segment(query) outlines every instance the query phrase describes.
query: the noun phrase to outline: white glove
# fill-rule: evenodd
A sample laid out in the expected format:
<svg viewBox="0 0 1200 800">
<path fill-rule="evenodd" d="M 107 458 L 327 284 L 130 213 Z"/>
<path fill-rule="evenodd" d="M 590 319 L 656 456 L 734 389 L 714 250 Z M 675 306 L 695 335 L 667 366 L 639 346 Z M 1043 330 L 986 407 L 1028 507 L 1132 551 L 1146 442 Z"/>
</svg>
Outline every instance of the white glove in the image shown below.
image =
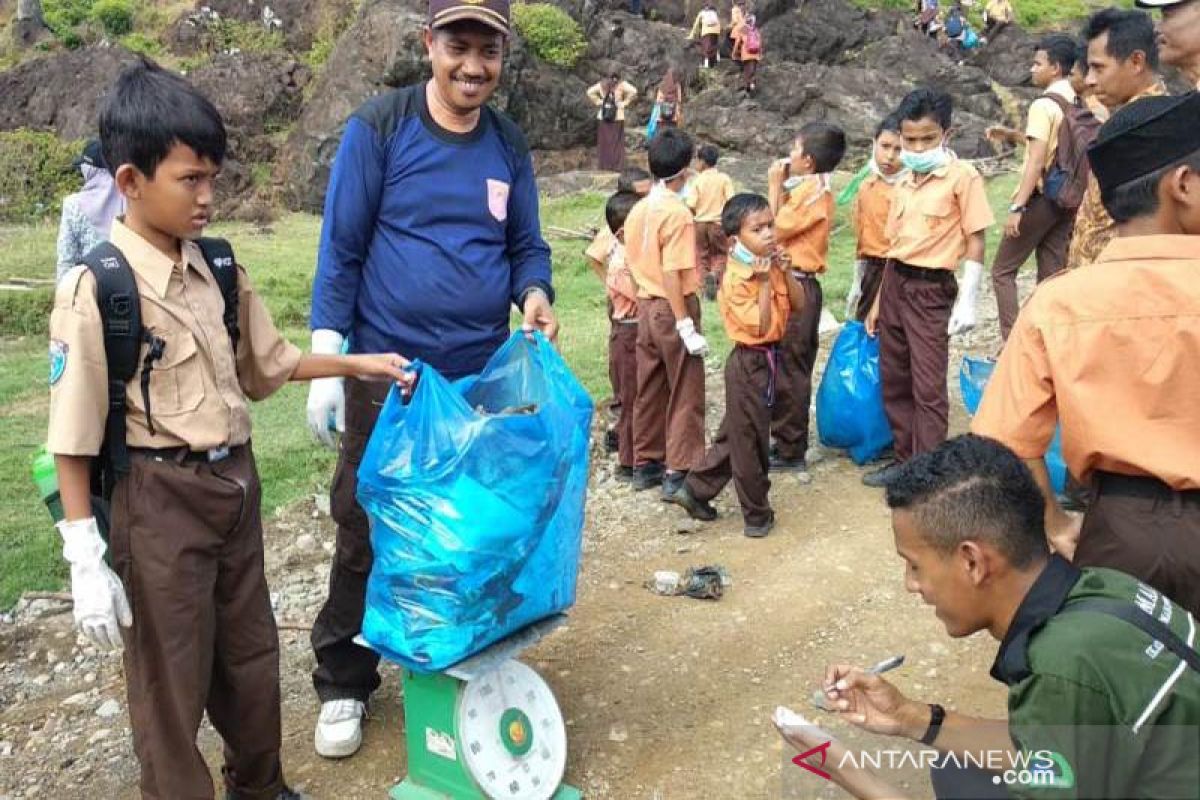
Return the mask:
<svg viewBox="0 0 1200 800">
<path fill-rule="evenodd" d="M 94 517 L 80 520 L 58 522 L 56 526 L 63 539 L 63 556 L 71 564 L 71 587 L 76 627 L 89 641 L 102 650 L 119 650 L 123 646 L 119 626 L 132 626 L 132 614 L 120 579 L 103 560 L 106 549 Z"/>
<path fill-rule="evenodd" d="M 676 321 L 676 329 L 689 354 L 695 356 L 704 356 L 707 352 L 708 346 L 705 338 L 695 330 L 694 322 L 689 316 Z"/>
<path fill-rule="evenodd" d="M 976 326 L 976 312 L 977 296 L 983 268 L 982 264 L 975 261 L 968 260 L 963 262 L 962 276 L 959 282 L 958 296 L 953 307 L 947 330 L 948 335 L 952 336 L 969 331 Z"/>
<path fill-rule="evenodd" d="M 846 311 L 845 315 L 847 319 L 854 319 L 856 315 L 857 306 L 862 297 L 862 283 L 865 271 L 865 261 L 856 258 L 855 265 L 854 278 L 846 300 Z"/>
<path fill-rule="evenodd" d="M 338 432 L 345 432 L 345 402 L 343 377 L 313 379 L 311 383 L 307 404 L 307 417 L 310 430 L 316 439 L 331 449 L 336 449 L 336 440 L 330 428 L 330 417 L 333 416 L 334 426 Z M 344 341 L 342 334 L 328 329 L 317 329 L 312 332 L 312 353 L 322 355 L 337 355 L 341 353 Z"/>
</svg>

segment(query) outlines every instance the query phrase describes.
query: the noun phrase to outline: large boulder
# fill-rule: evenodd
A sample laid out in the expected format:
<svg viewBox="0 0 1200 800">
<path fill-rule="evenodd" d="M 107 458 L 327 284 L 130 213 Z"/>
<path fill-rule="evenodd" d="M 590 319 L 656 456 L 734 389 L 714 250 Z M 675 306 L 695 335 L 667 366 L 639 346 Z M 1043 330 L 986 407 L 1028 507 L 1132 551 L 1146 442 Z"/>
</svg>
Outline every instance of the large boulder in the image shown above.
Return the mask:
<svg viewBox="0 0 1200 800">
<path fill-rule="evenodd" d="M 218 13 L 221 17 L 264 26 L 269 25 L 281 31 L 289 49 L 296 52 L 309 49 L 317 37 L 332 29 L 343 30 L 345 26 L 337 24 L 354 14 L 358 4 L 353 0 L 196 0 L 196 11 L 206 7 Z"/>
<path fill-rule="evenodd" d="M 868 43 L 894 35 L 905 26 L 902 16 L 894 12 L 867 12 L 843 0 L 808 0 L 796 8 L 779 13 L 762 27 L 765 58 L 770 61 L 837 63 L 845 59 L 847 54 L 862 47 Z"/>
<path fill-rule="evenodd" d="M 22 127 L 53 132 L 62 138 L 77 139 L 96 135 L 98 112 L 102 99 L 122 69 L 135 61 L 136 57 L 124 48 L 100 45 L 72 51 L 65 51 L 26 62 L 12 69 L 0 73 L 0 130 L 10 130 Z"/>
<path fill-rule="evenodd" d="M 1017 25 L 1009 25 L 993 36 L 986 45 L 976 50 L 967 60 L 967 64 L 982 70 L 998 83 L 1007 87 L 1031 87 L 1030 67 L 1038 39 Z"/>
</svg>

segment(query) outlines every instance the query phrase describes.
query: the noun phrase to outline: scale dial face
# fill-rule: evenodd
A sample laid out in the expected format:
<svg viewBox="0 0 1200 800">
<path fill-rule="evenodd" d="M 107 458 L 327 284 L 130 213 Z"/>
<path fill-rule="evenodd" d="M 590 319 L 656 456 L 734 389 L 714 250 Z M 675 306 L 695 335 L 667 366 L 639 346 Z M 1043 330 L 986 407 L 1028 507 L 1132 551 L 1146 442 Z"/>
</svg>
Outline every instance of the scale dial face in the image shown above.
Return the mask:
<svg viewBox="0 0 1200 800">
<path fill-rule="evenodd" d="M 487 796 L 496 800 L 548 800 L 559 787 L 565 770 L 566 756 L 566 732 L 561 712 L 550 688 L 533 669 L 516 660 L 509 660 L 495 670 L 464 684 L 460 692 L 457 716 L 459 743 L 468 772 Z"/>
</svg>

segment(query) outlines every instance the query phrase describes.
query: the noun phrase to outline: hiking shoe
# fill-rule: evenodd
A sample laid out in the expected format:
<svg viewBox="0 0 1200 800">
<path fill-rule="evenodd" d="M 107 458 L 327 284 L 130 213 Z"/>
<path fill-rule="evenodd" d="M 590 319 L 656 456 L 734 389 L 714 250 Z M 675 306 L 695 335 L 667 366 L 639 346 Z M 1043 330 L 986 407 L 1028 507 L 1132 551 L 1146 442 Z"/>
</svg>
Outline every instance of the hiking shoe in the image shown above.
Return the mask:
<svg viewBox="0 0 1200 800">
<path fill-rule="evenodd" d="M 635 491 L 642 491 L 650 489 L 662 484 L 663 480 L 664 467 L 661 462 L 652 461 L 634 467 L 632 475 L 632 486 Z"/>
<path fill-rule="evenodd" d="M 618 465 L 614 471 L 613 476 L 615 480 L 624 483 L 630 483 L 633 479 L 634 473 L 634 469 L 632 466 L 622 465 Z"/>
<path fill-rule="evenodd" d="M 618 435 L 616 429 L 609 429 L 605 431 L 604 440 L 604 448 L 607 453 L 613 453 L 617 452 L 619 447 L 618 440 Z"/>
<path fill-rule="evenodd" d="M 317 753 L 322 757 L 334 759 L 351 756 L 360 748 L 362 739 L 362 720 L 366 712 L 364 703 L 353 699 L 340 699 L 323 702 L 314 735 L 314 745 Z"/>
<path fill-rule="evenodd" d="M 864 474 L 862 478 L 862 483 L 867 486 L 874 488 L 885 488 L 899 470 L 900 466 L 900 462 L 892 461 L 887 464 Z"/>
<path fill-rule="evenodd" d="M 744 528 L 744 535 L 749 538 L 764 538 L 770 533 L 774 526 L 775 522 L 775 518 L 773 510 L 765 523 L 758 525 L 745 524 Z"/>
<path fill-rule="evenodd" d="M 716 509 L 708 502 L 699 499 L 694 496 L 685 483 L 669 497 L 664 496 L 665 501 L 673 503 L 682 507 L 692 519 L 706 522 L 715 520 L 718 516 Z"/>
<path fill-rule="evenodd" d="M 673 498 L 683 487 L 687 473 L 682 471 L 667 470 L 662 479 L 662 500 L 665 502 L 673 502 Z"/>
</svg>

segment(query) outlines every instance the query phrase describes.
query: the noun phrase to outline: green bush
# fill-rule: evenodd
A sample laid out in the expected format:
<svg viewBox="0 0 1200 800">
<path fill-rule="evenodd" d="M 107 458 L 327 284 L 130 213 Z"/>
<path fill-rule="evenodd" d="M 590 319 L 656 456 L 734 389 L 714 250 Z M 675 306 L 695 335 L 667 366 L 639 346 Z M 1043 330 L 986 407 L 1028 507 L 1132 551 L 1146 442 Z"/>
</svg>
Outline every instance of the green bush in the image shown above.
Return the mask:
<svg viewBox="0 0 1200 800">
<path fill-rule="evenodd" d="M 122 36 L 131 32 L 133 28 L 134 10 L 131 0 L 96 0 L 91 10 L 91 19 L 100 25 L 106 33 L 112 36 Z"/>
<path fill-rule="evenodd" d="M 561 8 L 545 3 L 516 3 L 511 7 L 514 26 L 536 56 L 549 63 L 568 69 L 573 67 L 586 50 L 587 46 L 581 26 Z"/>
<path fill-rule="evenodd" d="M 140 32 L 133 32 L 121 37 L 120 44 L 130 51 L 152 57 L 160 57 L 164 52 L 164 48 L 160 41 Z"/>
<path fill-rule="evenodd" d="M 82 147 L 82 142 L 62 142 L 54 134 L 25 130 L 0 133 L 0 221 L 15 222 L 31 221 L 57 214 L 61 208 L 61 197 L 78 189 L 81 181 L 78 171 L 70 166 Z"/>
<path fill-rule="evenodd" d="M 73 32 L 74 28 L 89 20 L 92 10 L 93 0 L 42 0 L 44 18 L 48 27 L 55 33 L 56 37 L 67 43 L 64 37 Z"/>
<path fill-rule="evenodd" d="M 229 52 L 235 50 L 248 53 L 263 53 L 280 52 L 285 49 L 283 33 L 277 29 L 268 29 L 258 22 L 244 22 L 232 19 L 221 19 L 212 30 L 213 37 L 211 46 L 218 52 Z"/>
</svg>

